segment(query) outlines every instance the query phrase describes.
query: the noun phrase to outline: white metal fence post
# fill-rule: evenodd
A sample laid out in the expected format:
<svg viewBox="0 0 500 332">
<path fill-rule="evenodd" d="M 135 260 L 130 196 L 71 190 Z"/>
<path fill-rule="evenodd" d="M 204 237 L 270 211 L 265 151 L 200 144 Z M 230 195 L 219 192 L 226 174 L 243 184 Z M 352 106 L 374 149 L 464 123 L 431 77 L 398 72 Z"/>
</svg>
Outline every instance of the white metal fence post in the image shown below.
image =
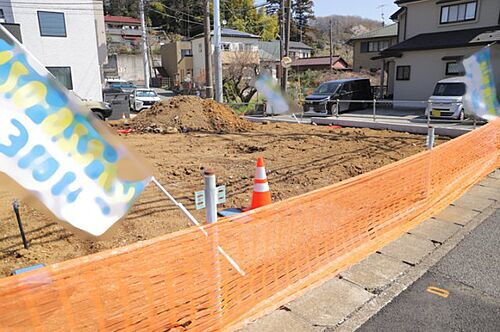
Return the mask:
<svg viewBox="0 0 500 332">
<path fill-rule="evenodd" d="M 205 190 L 206 212 L 206 220 L 209 224 L 217 222 L 217 199 L 216 178 L 214 172 L 211 170 L 205 170 L 204 175 Z"/>
<path fill-rule="evenodd" d="M 429 128 L 430 126 L 431 119 L 431 115 L 432 109 L 430 107 L 430 105 L 431 103 L 429 99 L 427 102 L 427 111 L 428 109 L 427 118 L 427 124 Z"/>
<path fill-rule="evenodd" d="M 428 150 L 432 150 L 433 146 L 434 146 L 435 136 L 435 129 L 433 126 L 429 126 L 428 129 L 427 139 L 426 143 L 427 147 Z"/>
<path fill-rule="evenodd" d="M 373 101 L 373 120 L 375 123 L 376 119 L 376 98 L 374 98 Z"/>
</svg>

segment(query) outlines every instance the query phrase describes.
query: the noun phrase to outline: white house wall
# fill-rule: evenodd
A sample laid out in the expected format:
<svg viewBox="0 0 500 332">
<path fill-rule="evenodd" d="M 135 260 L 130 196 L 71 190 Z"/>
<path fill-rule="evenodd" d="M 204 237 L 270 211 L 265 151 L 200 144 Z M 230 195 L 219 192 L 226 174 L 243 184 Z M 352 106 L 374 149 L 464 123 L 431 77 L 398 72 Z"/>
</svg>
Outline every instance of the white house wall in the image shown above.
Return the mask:
<svg viewBox="0 0 500 332">
<path fill-rule="evenodd" d="M 192 40 L 193 66 L 193 79 L 195 83 L 204 86 L 205 82 L 205 59 L 204 40 L 203 38 L 200 38 Z"/>
<path fill-rule="evenodd" d="M 77 0 L 72 5 L 70 1 L 38 0 L 28 5 L 24 0 L 12 0 L 12 17 L 7 17 L 8 23 L 20 23 L 23 42 L 24 46 L 46 67 L 71 67 L 73 91 L 83 98 L 97 100 L 102 100 L 102 90 L 100 62 L 103 58 L 102 50 L 103 46 L 101 32 L 97 31 L 100 24 L 96 24 L 95 17 L 96 11 L 93 0 Z M 64 13 L 67 37 L 46 37 L 40 35 L 37 11 L 44 11 Z M 101 53 L 98 50 L 98 36 L 100 40 Z"/>
<path fill-rule="evenodd" d="M 476 20 L 467 22 L 450 23 L 446 24 L 440 24 L 441 6 L 467 2 L 467 1 L 444 2 L 436 5 L 436 1 L 431 1 L 427 0 L 418 2 L 405 4 L 408 8 L 407 13 L 408 13 L 406 25 L 406 40 L 419 34 L 466 29 L 471 29 L 499 25 L 500 0 L 479 0 L 477 11 Z M 405 24 L 405 22 L 400 23 Z"/>
<path fill-rule="evenodd" d="M 447 61 L 441 59 L 446 56 L 463 56 L 467 57 L 480 49 L 480 47 L 469 47 L 465 48 L 456 48 L 432 50 L 405 52 L 403 56 L 395 59 L 395 63 L 396 67 L 409 65 L 411 66 L 410 81 L 399 80 L 395 81 L 394 90 L 394 94 L 395 106 L 399 108 L 408 107 L 425 107 L 425 104 L 419 103 L 398 103 L 395 101 L 427 101 L 432 94 L 436 82 L 444 78 L 451 77 L 445 75 Z"/>
</svg>

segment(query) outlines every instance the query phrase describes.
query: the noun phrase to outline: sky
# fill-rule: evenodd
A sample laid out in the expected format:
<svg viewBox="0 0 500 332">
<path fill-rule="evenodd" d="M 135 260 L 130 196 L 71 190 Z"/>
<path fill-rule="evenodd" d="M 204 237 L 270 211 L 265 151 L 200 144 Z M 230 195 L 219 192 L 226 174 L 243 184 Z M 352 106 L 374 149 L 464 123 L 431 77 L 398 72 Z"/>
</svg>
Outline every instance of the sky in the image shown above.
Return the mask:
<svg viewBox="0 0 500 332">
<path fill-rule="evenodd" d="M 377 20 L 381 20 L 381 12 L 384 12 L 385 21 L 389 23 L 391 22 L 389 16 L 393 13 L 398 10 L 398 6 L 394 4 L 394 0 L 314 0 L 315 16 L 326 16 L 335 14 L 342 15 L 354 15 Z M 380 5 L 386 5 L 382 8 L 376 8 Z"/>
</svg>

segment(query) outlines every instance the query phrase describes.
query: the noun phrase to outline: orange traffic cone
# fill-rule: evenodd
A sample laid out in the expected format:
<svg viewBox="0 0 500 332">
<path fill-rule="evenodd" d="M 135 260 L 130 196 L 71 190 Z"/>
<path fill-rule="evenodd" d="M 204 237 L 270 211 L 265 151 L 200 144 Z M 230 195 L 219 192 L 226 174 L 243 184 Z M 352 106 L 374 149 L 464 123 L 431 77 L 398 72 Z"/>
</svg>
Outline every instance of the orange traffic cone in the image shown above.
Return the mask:
<svg viewBox="0 0 500 332">
<path fill-rule="evenodd" d="M 253 191 L 251 205 L 249 210 L 261 207 L 272 203 L 272 201 L 266 174 L 263 157 L 259 157 L 257 160 L 255 177 L 254 180 Z"/>
</svg>

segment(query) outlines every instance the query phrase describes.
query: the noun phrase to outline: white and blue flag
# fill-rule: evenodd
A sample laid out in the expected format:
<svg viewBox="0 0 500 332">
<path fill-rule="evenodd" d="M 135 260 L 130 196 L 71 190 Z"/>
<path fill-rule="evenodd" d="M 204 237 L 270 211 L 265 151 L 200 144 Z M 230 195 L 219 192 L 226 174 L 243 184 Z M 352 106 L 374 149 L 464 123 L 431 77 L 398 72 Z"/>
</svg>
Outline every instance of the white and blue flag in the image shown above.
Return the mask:
<svg viewBox="0 0 500 332">
<path fill-rule="evenodd" d="M 464 98 L 464 105 L 467 110 L 481 118 L 490 121 L 500 116 L 500 109 L 491 60 L 491 52 L 490 47 L 485 47 L 463 61 L 463 64 L 466 72 L 465 79 L 467 88 Z"/>
<path fill-rule="evenodd" d="M 118 138 L 106 131 L 105 126 L 92 116 L 90 110 L 85 109 L 78 98 L 70 93 L 21 45 L 0 25 L 0 171 L 12 179 L 30 196 L 36 198 L 58 219 L 90 235 L 99 236 L 106 232 L 116 221 L 123 217 L 151 179 L 146 167 Z"/>
</svg>

